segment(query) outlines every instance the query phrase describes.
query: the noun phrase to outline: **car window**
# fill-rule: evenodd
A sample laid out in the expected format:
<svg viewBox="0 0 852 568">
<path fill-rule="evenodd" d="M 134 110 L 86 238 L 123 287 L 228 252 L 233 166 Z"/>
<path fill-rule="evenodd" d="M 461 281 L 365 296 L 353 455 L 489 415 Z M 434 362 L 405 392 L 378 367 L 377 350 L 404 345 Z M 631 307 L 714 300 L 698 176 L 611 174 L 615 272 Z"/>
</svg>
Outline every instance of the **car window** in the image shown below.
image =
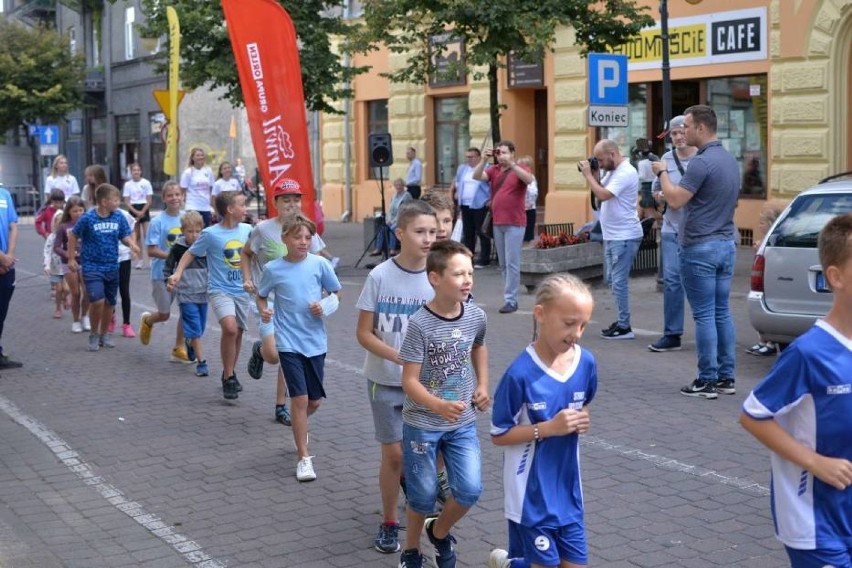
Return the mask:
<svg viewBox="0 0 852 568">
<path fill-rule="evenodd" d="M 814 194 L 799 197 L 792 202 L 788 213 L 774 229 L 767 242 L 769 246 L 800 248 L 816 248 L 819 233 L 829 220 L 838 215 L 852 211 L 852 194 Z"/>
</svg>

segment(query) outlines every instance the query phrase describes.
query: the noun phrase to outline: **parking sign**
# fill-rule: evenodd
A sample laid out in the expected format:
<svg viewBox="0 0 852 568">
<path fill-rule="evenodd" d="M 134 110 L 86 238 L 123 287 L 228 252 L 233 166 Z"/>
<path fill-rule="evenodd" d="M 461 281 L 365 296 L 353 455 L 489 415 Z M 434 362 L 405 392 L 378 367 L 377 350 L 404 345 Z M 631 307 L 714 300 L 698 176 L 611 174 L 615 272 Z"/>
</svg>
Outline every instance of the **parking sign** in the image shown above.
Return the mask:
<svg viewBox="0 0 852 568">
<path fill-rule="evenodd" d="M 589 100 L 591 105 L 599 105 L 620 106 L 628 104 L 628 56 L 619 54 L 611 54 L 593 53 L 588 56 L 589 66 Z"/>
</svg>

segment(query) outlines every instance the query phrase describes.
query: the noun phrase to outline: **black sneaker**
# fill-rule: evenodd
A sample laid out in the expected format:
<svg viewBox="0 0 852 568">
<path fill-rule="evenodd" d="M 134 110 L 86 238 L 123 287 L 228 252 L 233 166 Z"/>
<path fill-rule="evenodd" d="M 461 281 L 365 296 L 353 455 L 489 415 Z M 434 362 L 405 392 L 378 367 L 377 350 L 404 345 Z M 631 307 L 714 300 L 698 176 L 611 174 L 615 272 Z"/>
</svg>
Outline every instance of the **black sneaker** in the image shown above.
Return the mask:
<svg viewBox="0 0 852 568">
<path fill-rule="evenodd" d="M 239 395 L 238 396 L 237 380 L 234 374 L 226 379 L 222 379 L 223 395 L 225 399 L 230 400 L 237 399 Z"/>
<path fill-rule="evenodd" d="M 261 350 L 262 342 L 259 340 L 253 343 L 251 356 L 248 362 L 248 374 L 254 379 L 260 379 L 262 375 L 264 361 L 261 354 Z"/>
<path fill-rule="evenodd" d="M 184 341 L 188 359 L 189 359 L 189 362 L 196 362 L 197 358 L 196 359 L 196 354 L 193 348 L 189 339 L 185 339 Z"/>
<path fill-rule="evenodd" d="M 664 352 L 681 350 L 681 340 L 679 336 L 665 335 L 656 342 L 648 346 L 648 349 L 653 352 Z"/>
<path fill-rule="evenodd" d="M 236 373 L 234 373 L 231 378 L 236 382 L 236 386 L 237 392 L 242 392 L 243 388 L 241 384 L 238 380 L 235 374 Z"/>
<path fill-rule="evenodd" d="M 616 324 L 615 326 L 601 332 L 601 336 L 605 339 L 633 339 L 636 337 L 632 331 L 631 327 L 622 327 Z"/>
<path fill-rule="evenodd" d="M 601 335 L 602 335 L 609 332 L 617 327 L 618 327 L 618 321 L 614 322 L 609 326 L 601 331 Z"/>
<path fill-rule="evenodd" d="M 517 304 L 513 304 L 508 302 L 497 311 L 502 314 L 507 314 L 517 312 L 518 308 Z"/>
<path fill-rule="evenodd" d="M 4 369 L 19 368 L 23 367 L 23 363 L 9 359 L 8 355 L 0 355 L 0 369 Z"/>
<path fill-rule="evenodd" d="M 717 392 L 721 394 L 733 395 L 736 393 L 735 384 L 735 380 L 730 378 L 724 379 L 719 379 L 716 383 L 715 387 Z"/>
<path fill-rule="evenodd" d="M 399 522 L 387 522 L 381 524 L 379 530 L 378 534 L 374 541 L 374 548 L 379 552 L 387 554 L 398 552 L 400 550 L 399 535 Z"/>
<path fill-rule="evenodd" d="M 683 396 L 697 397 L 709 399 L 717 399 L 718 393 L 713 383 L 696 379 L 690 384 L 683 387 L 680 391 Z"/>
<path fill-rule="evenodd" d="M 276 405 L 275 410 L 275 418 L 276 422 L 280 423 L 286 426 L 292 426 L 291 417 L 288 409 L 285 403 L 284 405 Z"/>
<path fill-rule="evenodd" d="M 454 548 L 456 540 L 449 532 L 444 538 L 439 539 L 434 536 L 432 531 L 437 518 L 436 516 L 425 520 L 425 527 L 427 536 L 434 549 L 435 555 L 434 560 L 437 568 L 455 568 L 456 564 L 456 554 Z"/>
<path fill-rule="evenodd" d="M 398 568 L 423 568 L 424 564 L 424 558 L 418 549 L 411 549 L 403 552 L 400 557 Z"/>
</svg>

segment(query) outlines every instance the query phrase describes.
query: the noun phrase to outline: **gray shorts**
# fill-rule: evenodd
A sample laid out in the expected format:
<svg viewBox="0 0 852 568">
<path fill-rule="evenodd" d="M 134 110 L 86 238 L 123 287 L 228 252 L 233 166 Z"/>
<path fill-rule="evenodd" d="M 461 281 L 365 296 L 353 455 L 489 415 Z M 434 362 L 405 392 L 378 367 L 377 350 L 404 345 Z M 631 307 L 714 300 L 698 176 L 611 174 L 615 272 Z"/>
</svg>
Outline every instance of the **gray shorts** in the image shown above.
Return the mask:
<svg viewBox="0 0 852 568">
<path fill-rule="evenodd" d="M 171 306 L 174 300 L 174 293 L 167 290 L 165 281 L 161 280 L 152 280 L 152 297 L 156 306 L 158 313 L 169 314 Z"/>
<path fill-rule="evenodd" d="M 403 426 L 402 411 L 405 395 L 402 387 L 387 386 L 376 383 L 368 379 L 367 384 L 368 395 L 372 411 L 375 430 L 375 440 L 382 444 L 401 443 Z"/>
<path fill-rule="evenodd" d="M 219 322 L 226 317 L 235 317 L 238 327 L 243 330 L 247 330 L 249 313 L 251 310 L 251 302 L 248 296 L 233 296 L 224 292 L 208 292 L 208 303 L 212 310 L 217 322 Z"/>
</svg>

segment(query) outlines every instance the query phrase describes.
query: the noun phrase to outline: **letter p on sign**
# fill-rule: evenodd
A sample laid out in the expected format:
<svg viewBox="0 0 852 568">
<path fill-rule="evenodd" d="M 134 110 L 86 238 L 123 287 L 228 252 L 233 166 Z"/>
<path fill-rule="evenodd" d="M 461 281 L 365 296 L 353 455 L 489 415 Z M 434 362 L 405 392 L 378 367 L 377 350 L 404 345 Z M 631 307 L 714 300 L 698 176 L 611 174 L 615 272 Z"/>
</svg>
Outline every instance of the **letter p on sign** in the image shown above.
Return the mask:
<svg viewBox="0 0 852 568">
<path fill-rule="evenodd" d="M 626 55 L 593 53 L 588 56 L 589 64 L 589 105 L 608 105 L 619 106 L 628 104 L 628 59 Z"/>
</svg>

